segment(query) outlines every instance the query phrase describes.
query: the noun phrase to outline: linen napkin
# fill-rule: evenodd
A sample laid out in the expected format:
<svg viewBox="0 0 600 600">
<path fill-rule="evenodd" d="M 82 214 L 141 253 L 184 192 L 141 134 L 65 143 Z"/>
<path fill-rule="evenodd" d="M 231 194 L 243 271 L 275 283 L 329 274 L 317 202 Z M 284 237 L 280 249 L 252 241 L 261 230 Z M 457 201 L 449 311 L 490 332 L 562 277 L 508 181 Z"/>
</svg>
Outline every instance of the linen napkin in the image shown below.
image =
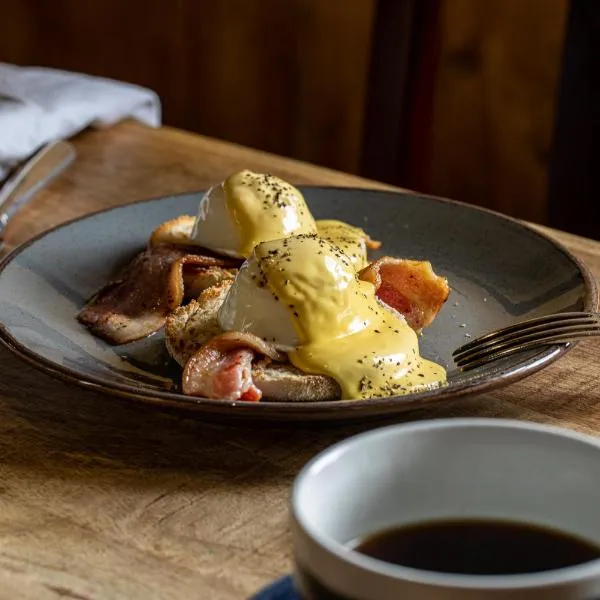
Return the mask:
<svg viewBox="0 0 600 600">
<path fill-rule="evenodd" d="M 110 126 L 126 118 L 132 118 L 151 127 L 158 127 L 161 123 L 161 105 L 157 94 L 151 90 L 127 83 L 75 73 L 40 67 L 20 67 L 0 62 L 0 181 L 5 178 L 11 168 L 32 154 L 43 145 L 55 140 L 67 138 L 90 126 L 98 128 Z"/>
</svg>

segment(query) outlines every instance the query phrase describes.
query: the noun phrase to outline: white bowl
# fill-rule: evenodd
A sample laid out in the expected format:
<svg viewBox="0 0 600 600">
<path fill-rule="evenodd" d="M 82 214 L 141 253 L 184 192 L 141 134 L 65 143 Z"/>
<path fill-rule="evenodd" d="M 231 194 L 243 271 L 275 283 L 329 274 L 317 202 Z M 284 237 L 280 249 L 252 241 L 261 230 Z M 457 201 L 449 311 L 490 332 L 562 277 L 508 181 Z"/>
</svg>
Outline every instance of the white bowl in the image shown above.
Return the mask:
<svg viewBox="0 0 600 600">
<path fill-rule="evenodd" d="M 348 542 L 390 527 L 442 518 L 490 518 L 525 522 L 555 528 L 581 537 L 600 546 L 600 440 L 564 429 L 518 421 L 494 419 L 443 419 L 387 427 L 352 437 L 327 449 L 310 462 L 297 477 L 292 494 L 293 533 L 297 584 L 306 598 L 345 598 L 355 600 L 472 600 L 477 599 L 552 600 L 600 598 L 600 560 L 558 570 L 532 574 L 497 576 L 474 576 L 433 573 L 382 562 L 353 551 Z"/>
</svg>

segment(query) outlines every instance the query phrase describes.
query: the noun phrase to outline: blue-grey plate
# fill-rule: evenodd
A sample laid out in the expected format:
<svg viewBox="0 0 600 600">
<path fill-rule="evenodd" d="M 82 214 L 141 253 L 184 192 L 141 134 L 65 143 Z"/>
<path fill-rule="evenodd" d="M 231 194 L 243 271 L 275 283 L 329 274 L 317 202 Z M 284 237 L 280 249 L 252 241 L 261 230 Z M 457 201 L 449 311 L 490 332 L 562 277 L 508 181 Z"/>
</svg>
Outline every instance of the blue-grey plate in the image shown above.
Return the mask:
<svg viewBox="0 0 600 600">
<path fill-rule="evenodd" d="M 162 222 L 182 214 L 195 214 L 201 193 L 187 194 L 140 202 L 92 214 L 50 230 L 15 250 L 0 266 L 0 338 L 11 350 L 42 370 L 90 389 L 149 402 L 195 409 L 230 419 L 297 420 L 332 420 L 384 416 L 504 385 L 531 374 L 564 354 L 569 347 L 553 346 L 525 353 L 465 374 L 452 367 L 451 351 L 472 337 L 519 320 L 564 310 L 595 310 L 598 301 L 594 281 L 583 264 L 554 242 L 517 221 L 468 205 L 425 196 L 368 190 L 327 188 L 302 188 L 316 218 L 338 218 L 363 227 L 384 245 L 378 253 L 431 261 L 436 272 L 447 277 L 453 292 L 433 324 L 421 337 L 422 354 L 448 367 L 450 384 L 437 390 L 405 396 L 370 400 L 303 403 L 243 403 L 186 397 L 176 392 L 180 373 L 166 353 L 161 332 L 143 341 L 114 348 L 91 335 L 74 317 L 87 299 L 146 244 L 151 231 Z"/>
</svg>

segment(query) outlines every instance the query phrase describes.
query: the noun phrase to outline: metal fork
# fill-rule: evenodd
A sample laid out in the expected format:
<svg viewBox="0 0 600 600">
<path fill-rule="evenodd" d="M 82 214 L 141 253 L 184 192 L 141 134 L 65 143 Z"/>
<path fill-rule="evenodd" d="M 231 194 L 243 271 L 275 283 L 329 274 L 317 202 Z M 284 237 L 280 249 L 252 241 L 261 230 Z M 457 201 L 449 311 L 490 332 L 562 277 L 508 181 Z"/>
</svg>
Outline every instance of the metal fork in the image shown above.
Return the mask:
<svg viewBox="0 0 600 600">
<path fill-rule="evenodd" d="M 489 333 L 473 340 L 457 348 L 453 353 L 453 357 L 457 366 L 463 370 L 469 370 L 498 359 L 506 357 L 520 351 L 545 345 L 562 344 L 591 336 L 600 336 L 600 313 L 584 312 L 563 312 L 523 321 Z"/>
</svg>

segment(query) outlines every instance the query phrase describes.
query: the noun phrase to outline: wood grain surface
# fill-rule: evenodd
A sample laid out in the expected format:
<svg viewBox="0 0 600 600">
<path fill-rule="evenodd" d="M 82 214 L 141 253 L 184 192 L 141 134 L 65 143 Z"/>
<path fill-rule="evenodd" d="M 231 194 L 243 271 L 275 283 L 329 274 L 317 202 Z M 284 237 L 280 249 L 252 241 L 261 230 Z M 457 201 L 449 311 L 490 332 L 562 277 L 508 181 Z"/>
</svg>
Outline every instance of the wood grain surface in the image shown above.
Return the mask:
<svg viewBox="0 0 600 600">
<path fill-rule="evenodd" d="M 152 407 L 67 386 L 27 366 L 2 348 L 0 352 L 0 599 L 177 599 L 186 598 L 240 600 L 291 568 L 291 552 L 287 510 L 290 485 L 301 466 L 325 446 L 371 425 L 338 426 L 234 428 L 206 424 L 199 415 Z M 296 182 L 370 187 L 372 182 L 171 129 L 151 130 L 127 123 L 105 131 L 83 133 L 74 141 L 80 157 L 18 216 L 7 234 L 13 245 L 52 225 L 96 209 L 147 197 L 203 188 L 241 167 L 269 170 Z M 600 341 L 587 341 L 543 371 L 503 390 L 415 412 L 402 419 L 467 416 L 507 417 L 556 424 L 592 434 L 600 434 Z M 600 243 L 551 231 L 589 265 L 595 275 L 600 276 Z"/>
</svg>

